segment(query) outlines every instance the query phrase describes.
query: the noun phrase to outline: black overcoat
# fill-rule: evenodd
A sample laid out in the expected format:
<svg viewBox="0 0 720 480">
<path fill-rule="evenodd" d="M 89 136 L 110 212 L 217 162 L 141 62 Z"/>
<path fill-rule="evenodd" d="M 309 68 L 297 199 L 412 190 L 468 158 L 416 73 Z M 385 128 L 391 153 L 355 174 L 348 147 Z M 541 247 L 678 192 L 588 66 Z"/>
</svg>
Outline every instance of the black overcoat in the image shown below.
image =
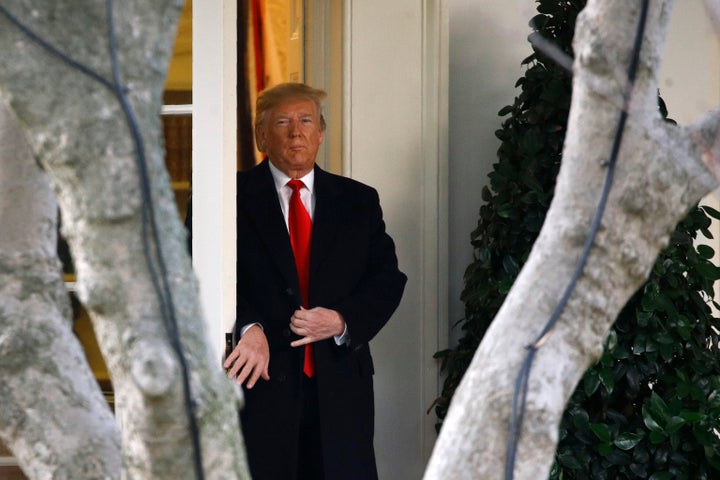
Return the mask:
<svg viewBox="0 0 720 480">
<path fill-rule="evenodd" d="M 328 173 L 316 166 L 314 185 L 315 201 L 310 262 L 309 307 L 321 306 L 339 311 L 346 322 L 350 338 L 349 344 L 337 346 L 332 338 L 314 344 L 316 376 L 326 480 L 371 480 L 377 478 L 373 448 L 374 421 L 373 376 L 374 368 L 368 343 L 386 323 L 399 304 L 407 278 L 399 269 L 393 241 L 386 233 L 377 191 L 354 180 Z M 246 404 L 241 415 L 243 432 L 254 480 L 293 480 L 295 475 L 302 375 L 303 348 L 290 348 L 290 342 L 297 338 L 289 329 L 290 317 L 301 303 L 295 264 L 287 230 L 267 159 L 258 166 L 237 175 L 237 303 L 236 330 L 249 323 L 260 322 L 270 345 L 269 381 L 260 379 L 252 389 L 244 391 Z"/>
</svg>

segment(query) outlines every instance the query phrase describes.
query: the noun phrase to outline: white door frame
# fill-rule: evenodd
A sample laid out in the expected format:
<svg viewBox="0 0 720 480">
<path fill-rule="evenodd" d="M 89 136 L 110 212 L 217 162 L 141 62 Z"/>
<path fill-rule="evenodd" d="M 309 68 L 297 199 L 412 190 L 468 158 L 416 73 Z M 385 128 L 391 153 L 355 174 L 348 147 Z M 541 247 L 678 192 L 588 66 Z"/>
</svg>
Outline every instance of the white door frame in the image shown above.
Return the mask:
<svg viewBox="0 0 720 480">
<path fill-rule="evenodd" d="M 203 4 L 193 9 L 193 125 L 192 140 L 193 175 L 193 213 L 192 224 L 193 264 L 199 283 L 201 301 L 212 345 L 216 346 L 218 359 L 224 350 L 224 333 L 231 330 L 235 315 L 236 208 L 237 132 L 237 99 L 236 88 L 237 0 L 222 0 Z"/>
</svg>

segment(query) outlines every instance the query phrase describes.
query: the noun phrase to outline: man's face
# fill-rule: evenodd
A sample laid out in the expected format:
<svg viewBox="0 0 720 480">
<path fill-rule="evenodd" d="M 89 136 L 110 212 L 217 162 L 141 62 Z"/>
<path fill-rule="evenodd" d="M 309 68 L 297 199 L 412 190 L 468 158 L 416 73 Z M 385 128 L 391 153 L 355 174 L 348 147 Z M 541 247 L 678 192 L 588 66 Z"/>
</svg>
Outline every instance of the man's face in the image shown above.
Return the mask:
<svg viewBox="0 0 720 480">
<path fill-rule="evenodd" d="M 302 99 L 289 99 L 268 112 L 264 121 L 256 130 L 258 144 L 269 158 L 273 165 L 291 178 L 297 178 L 303 176 L 313 168 L 317 151 L 324 138 L 324 132 L 321 128 L 319 113 L 315 104 L 312 100 Z"/>
</svg>

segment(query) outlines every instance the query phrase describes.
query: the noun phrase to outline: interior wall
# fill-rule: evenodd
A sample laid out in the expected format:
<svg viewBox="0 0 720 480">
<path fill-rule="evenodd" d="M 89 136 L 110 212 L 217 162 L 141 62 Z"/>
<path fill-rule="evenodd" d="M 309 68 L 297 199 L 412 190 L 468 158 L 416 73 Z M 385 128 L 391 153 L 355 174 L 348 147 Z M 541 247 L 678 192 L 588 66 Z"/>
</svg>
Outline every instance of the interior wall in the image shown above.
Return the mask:
<svg viewBox="0 0 720 480">
<path fill-rule="evenodd" d="M 323 112 L 327 125 L 324 141 L 319 150 L 316 161 L 324 169 L 337 174 L 343 174 L 343 73 L 343 58 L 344 42 L 343 37 L 344 3 L 324 0 L 306 0 L 305 17 L 306 26 L 305 76 L 306 82 L 315 87 L 325 90 L 328 95 L 323 107 Z"/>
<path fill-rule="evenodd" d="M 165 90 L 178 91 L 192 91 L 192 0 L 185 0 L 184 6 L 180 17 L 178 21 L 176 39 L 172 58 L 169 65 L 166 79 Z"/>
</svg>

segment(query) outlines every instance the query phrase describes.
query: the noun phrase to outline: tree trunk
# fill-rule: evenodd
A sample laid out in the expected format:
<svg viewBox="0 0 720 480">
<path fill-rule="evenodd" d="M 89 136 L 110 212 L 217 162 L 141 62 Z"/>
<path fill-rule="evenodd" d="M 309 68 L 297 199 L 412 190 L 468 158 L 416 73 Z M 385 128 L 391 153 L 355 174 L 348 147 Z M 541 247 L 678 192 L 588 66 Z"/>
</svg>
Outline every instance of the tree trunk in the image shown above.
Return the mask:
<svg viewBox="0 0 720 480">
<path fill-rule="evenodd" d="M 424 479 L 501 479 L 504 475 L 514 384 L 530 345 L 536 340 L 569 284 L 584 246 L 608 170 L 607 165 L 624 100 L 623 94 L 642 2 L 620 0 L 590 0 L 576 23 L 573 96 L 563 157 L 553 202 L 528 260 L 479 347 L 468 370 L 456 392 Z M 587 368 L 601 357 L 604 340 L 619 311 L 646 278 L 660 249 L 664 248 L 675 225 L 698 200 L 717 186 L 717 180 L 702 162 L 712 163 L 717 156 L 707 147 L 717 138 L 718 114 L 713 114 L 697 127 L 683 128 L 662 122 L 657 105 L 657 74 L 672 1 L 663 0 L 651 2 L 627 123 L 607 207 L 581 276 L 553 331 L 540 343 L 532 366 L 514 473 L 515 480 L 535 480 L 548 477 L 558 439 L 558 427 L 567 401 Z"/>
<path fill-rule="evenodd" d="M 30 478 L 65 479 L 92 478 L 120 478 L 120 435 L 109 408 L 86 361 L 82 347 L 72 331 L 69 298 L 64 285 L 57 253 L 57 205 L 47 177 L 36 162 L 20 127 L 0 101 L 0 222 L 3 226 L 0 230 L 0 379 L 0 438 L 13 452 L 22 468 Z"/>
<path fill-rule="evenodd" d="M 123 475 L 128 478 L 195 478 L 195 456 L 183 383 L 183 358 L 188 370 L 191 410 L 195 410 L 205 478 L 249 478 L 237 411 L 242 394 L 226 377 L 208 341 L 198 299 L 197 285 L 186 249 L 185 231 L 178 215 L 163 158 L 160 116 L 164 79 L 175 36 L 175 27 L 183 2 L 176 0 L 126 0 L 114 2 L 38 0 L 31 2 L 4 2 L 4 7 L 50 45 L 84 66 L 84 71 L 58 57 L 0 14 L 0 86 L 16 116 L 22 123 L 33 152 L 51 176 L 63 217 L 63 233 L 69 244 L 76 268 L 78 296 L 88 310 L 115 389 L 116 414 L 122 433 Z M 116 92 L 106 3 L 112 7 L 121 88 Z M 143 203 L 142 170 L 138 168 L 140 155 L 147 160 L 150 202 Z M 133 137 L 133 124 L 137 126 L 139 144 Z"/>
</svg>

